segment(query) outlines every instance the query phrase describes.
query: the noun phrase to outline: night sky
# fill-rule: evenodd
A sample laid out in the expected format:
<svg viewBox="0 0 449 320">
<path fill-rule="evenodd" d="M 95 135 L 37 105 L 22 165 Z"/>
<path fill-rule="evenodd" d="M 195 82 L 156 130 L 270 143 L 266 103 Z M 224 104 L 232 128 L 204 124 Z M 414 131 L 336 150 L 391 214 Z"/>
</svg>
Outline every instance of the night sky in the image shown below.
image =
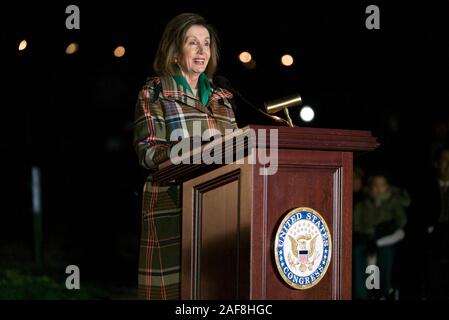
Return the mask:
<svg viewBox="0 0 449 320">
<path fill-rule="evenodd" d="M 371 130 L 382 145 L 378 150 L 357 160 L 367 171 L 381 166 L 391 172 L 395 184 L 412 190 L 418 187 L 420 177 L 427 175 L 432 148 L 446 139 L 449 122 L 448 92 L 449 84 L 449 2 L 367 1 L 158 1 L 51 1 L 31 2 L 15 1 L 14 5 L 0 4 L 0 77 L 2 81 L 0 117 L 0 220 L 0 254 L 9 254 L 5 248 L 16 245 L 31 247 L 32 233 L 30 174 L 32 165 L 42 169 L 43 192 L 44 248 L 60 248 L 63 260 L 84 266 L 86 277 L 133 284 L 137 281 L 137 263 L 141 191 L 146 173 L 139 168 L 132 144 L 132 121 L 138 92 L 148 76 L 152 76 L 152 63 L 163 28 L 172 17 L 183 12 L 201 13 L 217 30 L 221 43 L 221 57 L 218 74 L 226 77 L 249 100 L 262 108 L 263 102 L 297 92 L 301 94 L 303 102 L 315 109 L 316 119 L 306 124 L 300 120 L 298 108 L 291 111 L 294 122 L 300 126 Z M 65 7 L 71 4 L 79 5 L 81 17 L 80 30 L 67 30 Z M 380 30 L 367 30 L 365 8 L 371 4 L 378 5 L 380 10 Z M 260 121 L 252 110 L 240 103 L 239 125 Z M 250 71 L 239 62 L 238 54 L 248 50 L 256 62 L 256 68 Z M 282 66 L 279 59 L 286 52 L 296 59 L 291 67 Z M 72 55 L 65 54 L 65 47 L 72 42 L 79 43 L 79 51 Z M 127 49 L 123 58 L 113 57 L 113 49 L 119 45 Z M 28 47 L 20 53 L 17 48 L 22 39 L 27 39 Z"/>
</svg>

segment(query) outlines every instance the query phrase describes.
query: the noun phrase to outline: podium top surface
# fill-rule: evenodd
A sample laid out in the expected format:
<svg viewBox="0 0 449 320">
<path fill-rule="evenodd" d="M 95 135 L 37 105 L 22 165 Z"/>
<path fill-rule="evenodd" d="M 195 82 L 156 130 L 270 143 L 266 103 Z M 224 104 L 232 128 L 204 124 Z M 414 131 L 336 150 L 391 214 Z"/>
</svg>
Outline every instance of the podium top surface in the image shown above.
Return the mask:
<svg viewBox="0 0 449 320">
<path fill-rule="evenodd" d="M 370 131 L 316 128 L 298 127 L 285 127 L 261 125 L 249 125 L 223 138 L 222 144 L 225 145 L 224 141 L 232 139 L 235 141 L 234 146 L 246 148 L 248 144 L 248 139 L 238 139 L 247 135 L 250 130 L 257 145 L 259 147 L 260 137 L 265 137 L 265 147 L 270 148 L 270 130 L 276 130 L 277 136 L 278 149 L 303 150 L 338 151 L 361 153 L 373 151 L 380 145 Z M 185 178 L 196 172 L 207 170 L 211 170 L 220 165 L 194 164 L 173 164 L 168 160 L 159 165 L 159 170 L 152 175 L 152 179 L 155 181 L 185 180 Z M 191 158 L 193 153 L 200 152 L 209 144 L 205 144 L 200 147 L 191 151 L 184 157 Z M 225 152 L 227 147 L 222 148 Z"/>
<path fill-rule="evenodd" d="M 356 130 L 331 129 L 319 128 L 297 127 L 293 128 L 287 127 L 278 127 L 262 125 L 250 125 L 244 128 L 253 128 L 256 132 L 261 129 L 269 130 L 274 129 L 278 129 L 278 145 L 280 149 L 325 150 L 358 152 L 363 151 L 372 151 L 380 145 L 370 131 Z"/>
</svg>

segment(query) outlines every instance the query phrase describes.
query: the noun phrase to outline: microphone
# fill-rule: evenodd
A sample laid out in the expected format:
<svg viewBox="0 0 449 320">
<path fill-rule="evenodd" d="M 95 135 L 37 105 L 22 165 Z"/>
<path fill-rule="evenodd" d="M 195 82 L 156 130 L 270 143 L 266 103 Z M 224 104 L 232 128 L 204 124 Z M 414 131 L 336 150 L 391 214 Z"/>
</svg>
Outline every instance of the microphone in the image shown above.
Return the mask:
<svg viewBox="0 0 449 320">
<path fill-rule="evenodd" d="M 281 118 L 274 115 L 271 115 L 258 108 L 244 97 L 241 93 L 234 88 L 232 86 L 230 82 L 226 77 L 222 76 L 215 76 L 214 78 L 214 82 L 217 87 L 220 87 L 229 91 L 238 96 L 245 104 L 261 113 L 266 117 L 268 117 L 272 120 L 279 123 L 283 123 L 289 125 L 289 122 Z"/>
</svg>

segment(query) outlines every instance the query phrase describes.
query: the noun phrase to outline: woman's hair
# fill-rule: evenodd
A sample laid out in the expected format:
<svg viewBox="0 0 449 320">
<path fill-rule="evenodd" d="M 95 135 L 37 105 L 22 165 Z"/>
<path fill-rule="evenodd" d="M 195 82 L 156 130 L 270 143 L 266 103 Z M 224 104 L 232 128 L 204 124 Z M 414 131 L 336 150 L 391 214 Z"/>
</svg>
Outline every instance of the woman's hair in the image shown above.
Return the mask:
<svg viewBox="0 0 449 320">
<path fill-rule="evenodd" d="M 182 58 L 182 52 L 187 31 L 192 25 L 199 25 L 204 27 L 208 30 L 210 37 L 210 59 L 206 68 L 205 72 L 210 79 L 216 71 L 218 60 L 218 39 L 215 31 L 212 26 L 210 26 L 202 16 L 192 13 L 183 13 L 173 18 L 166 26 L 161 38 L 153 65 L 154 70 L 157 75 L 171 76 L 176 73 L 175 65 L 176 67 L 175 58 Z"/>
</svg>

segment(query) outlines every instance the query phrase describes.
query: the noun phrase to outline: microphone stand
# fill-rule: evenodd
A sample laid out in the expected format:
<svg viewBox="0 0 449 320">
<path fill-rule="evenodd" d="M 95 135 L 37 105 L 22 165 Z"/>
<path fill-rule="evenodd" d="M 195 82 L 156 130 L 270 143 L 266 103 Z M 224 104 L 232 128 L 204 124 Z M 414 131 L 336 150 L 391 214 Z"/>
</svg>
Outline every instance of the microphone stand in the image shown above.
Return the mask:
<svg viewBox="0 0 449 320">
<path fill-rule="evenodd" d="M 257 110 L 257 111 L 265 116 L 269 117 L 272 120 L 279 123 L 282 123 L 288 126 L 294 126 L 293 123 L 291 123 L 288 121 L 277 116 L 271 115 L 265 112 L 258 108 L 245 98 L 240 92 L 233 88 L 229 87 L 225 89 L 227 89 L 229 90 L 238 96 L 242 101 L 253 109 Z"/>
</svg>

